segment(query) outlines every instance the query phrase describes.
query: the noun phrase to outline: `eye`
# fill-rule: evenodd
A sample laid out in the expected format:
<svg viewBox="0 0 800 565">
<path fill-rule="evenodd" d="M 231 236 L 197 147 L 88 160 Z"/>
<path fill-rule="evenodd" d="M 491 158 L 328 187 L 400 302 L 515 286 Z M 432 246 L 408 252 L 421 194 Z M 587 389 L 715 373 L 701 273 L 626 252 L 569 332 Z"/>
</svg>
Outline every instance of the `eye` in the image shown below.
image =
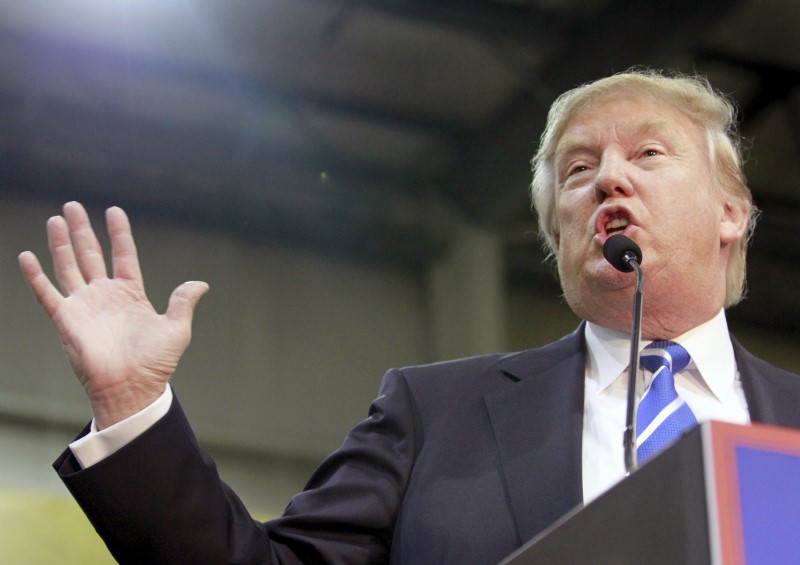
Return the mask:
<svg viewBox="0 0 800 565">
<path fill-rule="evenodd" d="M 577 165 L 568 169 L 567 173 L 567 177 L 569 177 L 579 173 L 581 173 L 587 170 L 587 166 L 583 165 Z"/>
<path fill-rule="evenodd" d="M 652 157 L 660 155 L 661 153 L 659 150 L 651 148 L 650 148 L 643 150 L 642 155 L 644 157 Z"/>
</svg>

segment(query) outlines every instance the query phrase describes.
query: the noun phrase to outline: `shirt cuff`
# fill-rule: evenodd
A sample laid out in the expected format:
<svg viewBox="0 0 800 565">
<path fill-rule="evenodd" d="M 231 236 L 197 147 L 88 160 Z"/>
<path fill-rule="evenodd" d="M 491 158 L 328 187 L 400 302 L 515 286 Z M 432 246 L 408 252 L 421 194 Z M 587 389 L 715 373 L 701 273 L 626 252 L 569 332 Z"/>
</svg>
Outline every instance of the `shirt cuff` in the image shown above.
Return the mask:
<svg viewBox="0 0 800 565">
<path fill-rule="evenodd" d="M 97 430 L 94 419 L 92 420 L 89 433 L 69 444 L 69 448 L 84 470 L 85 469 L 101 461 L 126 445 L 145 432 L 163 417 L 170 409 L 173 397 L 172 389 L 168 384 L 163 394 L 154 402 L 137 413 L 103 430 Z"/>
</svg>

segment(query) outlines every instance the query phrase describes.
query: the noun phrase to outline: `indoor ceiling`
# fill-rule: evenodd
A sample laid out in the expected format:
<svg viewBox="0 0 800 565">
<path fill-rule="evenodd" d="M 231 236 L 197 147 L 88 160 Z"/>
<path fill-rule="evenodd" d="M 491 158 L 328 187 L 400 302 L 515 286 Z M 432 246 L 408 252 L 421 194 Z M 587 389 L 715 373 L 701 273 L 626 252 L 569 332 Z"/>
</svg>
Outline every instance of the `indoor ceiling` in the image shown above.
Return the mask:
<svg viewBox="0 0 800 565">
<path fill-rule="evenodd" d="M 747 173 L 757 203 L 764 213 L 749 260 L 750 299 L 732 311 L 732 321 L 797 335 L 800 299 L 792 284 L 800 277 L 800 248 L 794 244 L 800 213 L 800 3 L 796 0 L 677 0 L 658 2 L 613 0 L 7 0 L 0 4 L 0 189 L 6 195 L 43 200 L 81 199 L 96 207 L 119 203 L 137 214 L 204 226 L 253 240 L 275 241 L 413 269 L 442 253 L 451 237 L 445 211 L 452 206 L 503 235 L 507 243 L 510 282 L 555 291 L 550 267 L 543 265 L 526 196 L 531 160 L 549 103 L 564 89 L 635 65 L 701 72 L 738 102 L 744 134 L 751 144 Z"/>
</svg>

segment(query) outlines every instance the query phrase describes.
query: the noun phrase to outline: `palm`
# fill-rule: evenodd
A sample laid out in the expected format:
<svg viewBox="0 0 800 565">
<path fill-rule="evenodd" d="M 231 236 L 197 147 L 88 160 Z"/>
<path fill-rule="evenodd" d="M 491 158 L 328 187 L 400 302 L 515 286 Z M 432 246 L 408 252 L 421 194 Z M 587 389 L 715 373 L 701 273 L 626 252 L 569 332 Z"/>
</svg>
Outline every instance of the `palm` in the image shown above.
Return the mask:
<svg viewBox="0 0 800 565">
<path fill-rule="evenodd" d="M 64 349 L 70 362 L 90 397 L 103 394 L 125 382 L 147 380 L 155 385 L 167 382 L 189 341 L 189 329 L 187 325 L 170 321 L 166 316 L 157 314 L 142 291 L 126 281 L 104 279 L 97 281 L 65 299 L 53 317 L 53 321 L 60 335 Z"/>
<path fill-rule="evenodd" d="M 127 218 L 120 209 L 110 209 L 107 214 L 108 227 L 112 245 L 113 278 L 108 278 L 101 250 L 84 209 L 76 203 L 70 203 L 64 208 L 66 218 L 53 218 L 48 223 L 48 240 L 61 293 L 43 273 L 37 258 L 27 251 L 20 255 L 21 268 L 37 299 L 51 318 L 60 336 L 64 350 L 92 405 L 96 420 L 104 426 L 112 424 L 147 406 L 162 393 L 190 341 L 192 310 L 207 287 L 204 283 L 187 283 L 174 290 L 166 314 L 158 314 L 146 297 L 135 248 Z"/>
</svg>

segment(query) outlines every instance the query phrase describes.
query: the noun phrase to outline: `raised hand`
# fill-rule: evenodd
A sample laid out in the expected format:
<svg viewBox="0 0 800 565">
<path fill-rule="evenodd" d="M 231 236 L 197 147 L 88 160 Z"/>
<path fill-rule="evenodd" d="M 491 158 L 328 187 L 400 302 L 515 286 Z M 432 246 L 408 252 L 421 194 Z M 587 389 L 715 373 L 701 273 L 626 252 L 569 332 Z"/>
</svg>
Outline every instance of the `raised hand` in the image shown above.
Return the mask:
<svg viewBox="0 0 800 565">
<path fill-rule="evenodd" d="M 97 426 L 102 429 L 130 416 L 155 401 L 163 392 L 190 340 L 193 311 L 200 298 L 209 288 L 204 282 L 187 282 L 176 288 L 170 296 L 167 311 L 161 315 L 156 312 L 146 296 L 135 245 L 128 218 L 122 209 L 114 207 L 106 210 L 106 221 L 111 244 L 112 278 L 108 277 L 102 250 L 83 206 L 76 202 L 64 204 L 63 215 L 50 218 L 47 223 L 48 243 L 60 292 L 43 271 L 37 257 L 29 251 L 20 253 L 19 260 L 22 271 L 36 298 L 55 325 L 67 356 L 91 403 Z"/>
</svg>

